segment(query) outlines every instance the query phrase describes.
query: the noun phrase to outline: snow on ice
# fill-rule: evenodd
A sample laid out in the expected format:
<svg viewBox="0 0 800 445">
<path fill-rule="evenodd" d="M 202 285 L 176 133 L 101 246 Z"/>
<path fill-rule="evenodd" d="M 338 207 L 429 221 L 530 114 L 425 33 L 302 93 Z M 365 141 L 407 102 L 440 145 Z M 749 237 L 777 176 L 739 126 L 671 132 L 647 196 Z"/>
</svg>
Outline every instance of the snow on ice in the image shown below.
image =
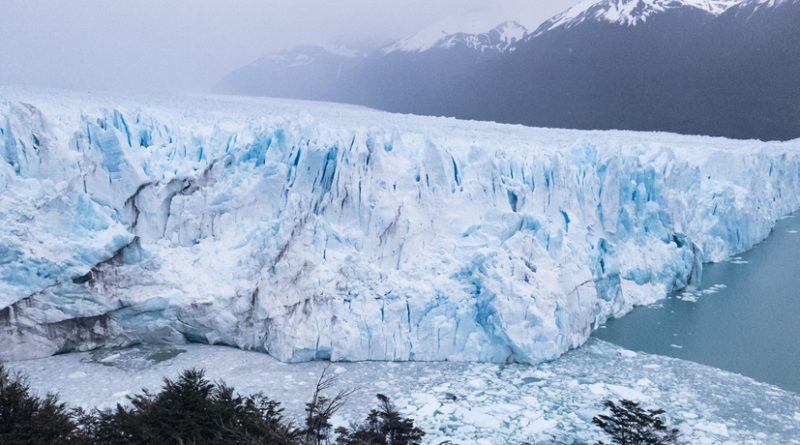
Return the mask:
<svg viewBox="0 0 800 445">
<path fill-rule="evenodd" d="M 61 92 L 0 89 L 0 345 L 0 360 L 41 357 L 61 352 L 144 343 L 209 343 L 265 352 L 283 361 L 432 360 L 539 363 L 585 343 L 594 327 L 641 304 L 651 303 L 696 280 L 704 261 L 722 261 L 767 237 L 776 220 L 800 207 L 800 141 L 769 143 L 653 133 L 553 130 L 384 113 L 351 106 L 275 100 L 216 97 L 165 98 L 92 96 Z"/>
</svg>

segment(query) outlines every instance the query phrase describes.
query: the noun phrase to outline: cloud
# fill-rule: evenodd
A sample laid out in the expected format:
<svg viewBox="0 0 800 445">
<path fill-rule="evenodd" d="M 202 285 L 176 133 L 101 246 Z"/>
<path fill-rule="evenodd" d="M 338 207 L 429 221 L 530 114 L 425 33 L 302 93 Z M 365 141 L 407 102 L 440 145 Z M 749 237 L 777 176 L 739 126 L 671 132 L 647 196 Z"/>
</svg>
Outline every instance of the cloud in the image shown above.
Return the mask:
<svg viewBox="0 0 800 445">
<path fill-rule="evenodd" d="M 223 1 L 201 0 L 148 0 L 126 1 L 89 0 L 56 1 L 36 0 L 4 0 L 0 23 L 0 52 L 4 59 L 0 67 L 0 84 L 21 84 L 82 89 L 97 89 L 206 91 L 224 74 L 265 54 L 300 44 L 318 43 L 339 44 L 372 48 L 409 35 L 440 20 L 477 11 L 498 15 L 519 15 L 544 18 L 570 5 L 571 0 L 330 0 L 239 0 Z"/>
</svg>

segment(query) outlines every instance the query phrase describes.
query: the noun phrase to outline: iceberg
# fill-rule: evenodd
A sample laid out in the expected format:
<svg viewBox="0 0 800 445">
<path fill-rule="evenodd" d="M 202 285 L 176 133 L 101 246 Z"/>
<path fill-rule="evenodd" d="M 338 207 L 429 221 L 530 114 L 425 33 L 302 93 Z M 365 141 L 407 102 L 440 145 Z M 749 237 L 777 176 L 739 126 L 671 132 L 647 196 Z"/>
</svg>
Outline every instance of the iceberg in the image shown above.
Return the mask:
<svg viewBox="0 0 800 445">
<path fill-rule="evenodd" d="M 651 303 L 698 280 L 704 262 L 722 260 L 753 246 L 768 235 L 776 220 L 800 208 L 800 141 L 773 143 L 659 133 L 557 130 L 385 113 L 352 106 L 296 101 L 209 96 L 179 97 L 114 96 L 1 88 L 0 105 L 0 360 L 41 357 L 63 352 L 146 343 L 207 343 L 265 352 L 282 361 L 334 360 L 459 361 L 539 363 L 585 343 L 594 327 L 641 304 Z"/>
</svg>

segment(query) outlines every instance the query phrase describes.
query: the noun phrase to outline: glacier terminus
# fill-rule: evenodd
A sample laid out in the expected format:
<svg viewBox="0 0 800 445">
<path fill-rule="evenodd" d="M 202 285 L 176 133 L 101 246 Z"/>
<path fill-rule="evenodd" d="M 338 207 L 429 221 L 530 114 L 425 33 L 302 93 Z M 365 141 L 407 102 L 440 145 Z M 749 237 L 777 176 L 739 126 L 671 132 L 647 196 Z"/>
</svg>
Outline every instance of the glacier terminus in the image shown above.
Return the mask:
<svg viewBox="0 0 800 445">
<path fill-rule="evenodd" d="M 753 246 L 768 235 L 776 220 L 800 208 L 800 140 L 770 143 L 662 133 L 557 130 L 385 113 L 359 107 L 283 100 L 201 96 L 174 98 L 120 97 L 2 88 L 0 97 L 0 259 L 0 360 L 42 357 L 65 352 L 142 343 L 209 343 L 265 352 L 282 361 L 336 360 L 542 362 L 583 344 L 596 326 L 641 304 L 654 302 L 698 279 L 704 262 L 719 261 Z"/>
</svg>

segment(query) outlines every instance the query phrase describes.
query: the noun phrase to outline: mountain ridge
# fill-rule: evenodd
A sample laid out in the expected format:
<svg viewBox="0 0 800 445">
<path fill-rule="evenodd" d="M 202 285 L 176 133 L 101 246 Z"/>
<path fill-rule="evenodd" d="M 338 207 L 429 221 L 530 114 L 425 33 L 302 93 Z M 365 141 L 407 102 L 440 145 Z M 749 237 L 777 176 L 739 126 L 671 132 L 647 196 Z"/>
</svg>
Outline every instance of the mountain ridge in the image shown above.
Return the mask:
<svg viewBox="0 0 800 445">
<path fill-rule="evenodd" d="M 654 130 L 744 138 L 785 139 L 800 137 L 800 33 L 800 0 L 599 0 L 580 3 L 534 28 L 507 21 L 483 33 L 456 33 L 426 41 L 425 45 L 391 45 L 360 58 L 322 57 L 326 64 L 309 67 L 326 74 L 296 91 L 305 73 L 289 76 L 249 69 L 248 80 L 227 82 L 240 88 L 230 88 L 224 92 L 324 100 L 358 104 L 390 111 L 563 128 Z M 294 71 L 293 66 L 277 70 Z"/>
<path fill-rule="evenodd" d="M 742 0 L 583 0 L 574 6 L 546 21 L 535 30 L 533 36 L 562 27 L 571 27 L 587 21 L 602 21 L 627 26 L 633 26 L 646 22 L 649 17 L 672 9 L 691 8 L 714 15 L 718 15 Z"/>
</svg>

